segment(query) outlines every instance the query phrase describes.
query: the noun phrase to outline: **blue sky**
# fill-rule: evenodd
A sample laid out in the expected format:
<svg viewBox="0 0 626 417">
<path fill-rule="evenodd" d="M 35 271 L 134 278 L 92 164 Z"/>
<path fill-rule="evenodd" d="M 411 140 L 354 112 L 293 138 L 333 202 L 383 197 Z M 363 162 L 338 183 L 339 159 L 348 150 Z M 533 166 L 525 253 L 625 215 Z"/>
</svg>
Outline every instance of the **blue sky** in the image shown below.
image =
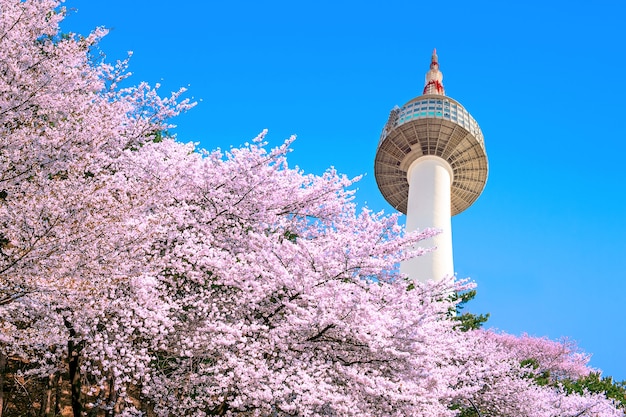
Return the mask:
<svg viewBox="0 0 626 417">
<path fill-rule="evenodd" d="M 317 175 L 332 165 L 349 176 L 366 175 L 358 185 L 357 201 L 375 210 L 393 211 L 378 192 L 372 171 L 378 138 L 391 108 L 420 95 L 433 47 L 437 48 L 447 94 L 465 105 L 483 129 L 490 166 L 488 184 L 476 204 L 452 219 L 455 265 L 459 277 L 472 277 L 480 286 L 469 310 L 492 313 L 488 325 L 510 333 L 575 339 L 583 350 L 593 354 L 591 364 L 618 379 L 626 379 L 626 217 L 626 126 L 625 35 L 626 5 L 623 1 L 528 1 L 524 2 L 466 1 L 430 2 L 408 1 L 230 1 L 66 0 L 65 6 L 74 10 L 64 23 L 64 30 L 85 34 L 98 25 L 112 29 L 100 46 L 110 62 L 124 57 L 132 49 L 132 82 L 162 83 L 164 94 L 185 85 L 199 106 L 175 120 L 180 141 L 197 141 L 206 149 L 242 144 L 267 127 L 271 144 L 277 145 L 291 134 L 299 135 L 289 162 Z"/>
</svg>

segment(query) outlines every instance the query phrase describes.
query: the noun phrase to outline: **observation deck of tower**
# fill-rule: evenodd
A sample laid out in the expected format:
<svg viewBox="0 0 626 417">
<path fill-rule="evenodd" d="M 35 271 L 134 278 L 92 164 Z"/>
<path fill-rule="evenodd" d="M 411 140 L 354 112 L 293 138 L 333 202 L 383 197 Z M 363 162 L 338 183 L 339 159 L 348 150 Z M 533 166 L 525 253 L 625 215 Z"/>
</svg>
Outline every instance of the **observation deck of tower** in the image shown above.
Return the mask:
<svg viewBox="0 0 626 417">
<path fill-rule="evenodd" d="M 477 122 L 460 103 L 445 95 L 437 54 L 434 50 L 422 95 L 409 101 L 401 107 L 394 106 L 384 127 L 379 141 L 375 159 L 375 178 L 382 195 L 393 207 L 407 215 L 407 231 L 428 228 L 439 228 L 443 233 L 424 242 L 423 247 L 436 246 L 436 250 L 426 255 L 407 261 L 400 268 L 413 279 L 424 280 L 432 279 L 437 280 L 454 273 L 452 261 L 451 217 L 463 211 L 473 204 L 485 188 L 488 172 L 488 164 L 483 135 Z"/>
</svg>

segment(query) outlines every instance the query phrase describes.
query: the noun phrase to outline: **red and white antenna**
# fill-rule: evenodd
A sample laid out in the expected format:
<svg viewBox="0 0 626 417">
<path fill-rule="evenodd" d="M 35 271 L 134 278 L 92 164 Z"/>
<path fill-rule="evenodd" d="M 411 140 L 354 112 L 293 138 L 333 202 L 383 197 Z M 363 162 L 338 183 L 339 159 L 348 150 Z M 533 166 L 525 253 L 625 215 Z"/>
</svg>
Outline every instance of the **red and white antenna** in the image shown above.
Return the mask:
<svg viewBox="0 0 626 417">
<path fill-rule="evenodd" d="M 443 75 L 439 68 L 438 59 L 435 48 L 433 52 L 431 60 L 430 69 L 426 74 L 425 80 L 425 84 L 423 92 L 424 95 L 429 94 L 445 95 L 445 92 L 442 81 L 443 79 Z"/>
</svg>

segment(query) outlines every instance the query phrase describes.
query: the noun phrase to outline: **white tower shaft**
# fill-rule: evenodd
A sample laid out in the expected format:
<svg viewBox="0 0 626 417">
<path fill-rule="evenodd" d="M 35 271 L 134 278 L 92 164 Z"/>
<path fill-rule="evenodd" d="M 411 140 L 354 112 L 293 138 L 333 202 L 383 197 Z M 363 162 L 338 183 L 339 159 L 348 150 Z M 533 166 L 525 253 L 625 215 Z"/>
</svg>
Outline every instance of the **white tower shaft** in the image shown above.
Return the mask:
<svg viewBox="0 0 626 417">
<path fill-rule="evenodd" d="M 437 156 L 427 155 L 419 158 L 412 163 L 407 172 L 407 178 L 409 186 L 406 227 L 407 232 L 429 228 L 440 229 L 440 234 L 419 242 L 423 248 L 436 247 L 433 251 L 406 261 L 401 264 L 401 272 L 405 273 L 413 280 L 425 282 L 429 280 L 437 281 L 454 274 L 452 244 L 451 213 L 451 186 L 453 179 L 453 171 L 448 162 Z"/>
</svg>

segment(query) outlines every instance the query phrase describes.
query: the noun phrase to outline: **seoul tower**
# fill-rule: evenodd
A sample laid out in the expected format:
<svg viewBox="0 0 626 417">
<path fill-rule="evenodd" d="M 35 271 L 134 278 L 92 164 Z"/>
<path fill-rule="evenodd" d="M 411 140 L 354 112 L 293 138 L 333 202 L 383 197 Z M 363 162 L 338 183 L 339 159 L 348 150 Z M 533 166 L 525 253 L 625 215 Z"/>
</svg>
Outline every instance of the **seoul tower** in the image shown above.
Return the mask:
<svg viewBox="0 0 626 417">
<path fill-rule="evenodd" d="M 451 217 L 467 209 L 479 197 L 486 183 L 488 172 L 488 165 L 483 136 L 478 124 L 460 103 L 445 95 L 437 54 L 434 50 L 422 95 L 409 101 L 401 107 L 394 107 L 382 132 L 375 157 L 375 177 L 379 188 L 384 197 L 392 206 L 406 215 L 406 231 L 434 228 L 441 230 L 440 234 L 420 242 L 422 247 L 436 247 L 433 251 L 406 261 L 401 264 L 400 270 L 416 281 L 439 280 L 454 274 L 452 244 Z"/>
</svg>

